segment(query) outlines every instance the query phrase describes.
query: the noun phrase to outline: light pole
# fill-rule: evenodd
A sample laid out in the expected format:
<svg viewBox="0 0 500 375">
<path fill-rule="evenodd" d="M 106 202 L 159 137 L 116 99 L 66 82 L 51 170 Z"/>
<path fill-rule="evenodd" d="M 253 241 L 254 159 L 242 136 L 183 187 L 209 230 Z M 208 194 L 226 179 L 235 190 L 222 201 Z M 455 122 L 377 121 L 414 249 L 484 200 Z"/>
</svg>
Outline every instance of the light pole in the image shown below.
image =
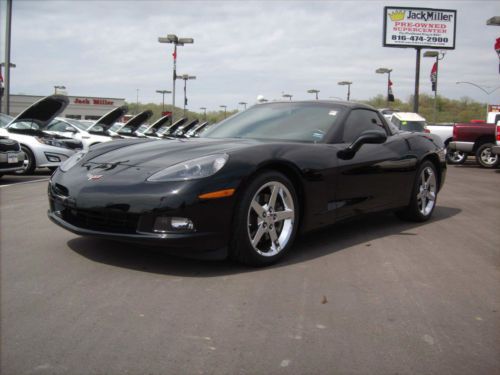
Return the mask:
<svg viewBox="0 0 500 375">
<path fill-rule="evenodd" d="M 492 17 L 486 21 L 486 25 L 493 26 L 500 26 L 500 16 L 495 16 L 493 17 Z"/>
<path fill-rule="evenodd" d="M 5 63 L 3 62 L 1 63 L 0 64 L 0 77 L 2 77 L 0 81 L 0 113 L 2 113 L 2 99 L 4 92 L 4 84 L 3 80 L 2 71 L 2 67 L 5 67 Z M 7 94 L 6 97 L 6 114 L 9 114 L 9 83 L 7 80 L 7 73 L 8 69 L 6 69 L 6 87 L 7 89 L 5 90 Z M 15 64 L 11 63 L 8 65 L 12 68 L 15 68 L 16 66 Z"/>
<path fill-rule="evenodd" d="M 135 114 L 138 114 L 139 112 L 139 90 L 137 87 L 136 92 L 136 110 Z"/>
<path fill-rule="evenodd" d="M 315 94 L 315 97 L 317 101 L 318 99 L 318 94 L 320 91 L 321 90 L 314 89 L 310 89 L 306 91 L 309 93 L 311 93 Z"/>
<path fill-rule="evenodd" d="M 488 95 L 488 98 L 489 98 L 489 95 L 494 92 L 500 88 L 500 86 L 497 86 L 497 87 L 490 90 L 486 90 L 492 87 L 488 86 L 484 86 L 471 82 L 463 81 L 459 81 L 455 83 L 458 84 L 466 84 L 471 85 L 479 89 Z M 488 116 L 488 109 L 489 103 L 488 104 L 487 102 L 486 111 L 486 119 Z M 489 102 L 489 99 L 486 100 Z"/>
<path fill-rule="evenodd" d="M 12 0 L 7 0 L 6 4 L 5 29 L 5 49 L 4 47 L 5 55 L 4 59 L 5 73 L 5 96 L 6 100 L 5 105 L 5 112 L 8 116 L 10 113 L 10 83 L 11 79 L 10 74 L 10 68 L 16 66 L 11 63 L 11 36 L 12 14 Z M 1 102 L 1 96 L 0 99 Z"/>
<path fill-rule="evenodd" d="M 237 104 L 242 105 L 243 105 L 245 111 L 247 107 L 247 102 L 240 102 Z"/>
<path fill-rule="evenodd" d="M 445 53 L 440 51 L 426 51 L 423 56 L 426 57 L 434 58 L 436 59 L 435 63 L 435 67 L 431 70 L 431 80 L 433 84 L 432 90 L 434 91 L 434 123 L 436 123 L 437 119 L 437 94 L 439 65 L 439 61 L 443 59 L 445 55 Z M 435 73 L 435 76 L 432 75 Z"/>
<path fill-rule="evenodd" d="M 206 114 L 207 108 L 205 107 L 200 107 L 200 109 L 204 111 L 204 121 L 206 121 Z"/>
<path fill-rule="evenodd" d="M 66 88 L 65 86 L 61 85 L 55 85 L 54 88 L 54 94 L 57 94 L 57 90 L 65 90 Z"/>
<path fill-rule="evenodd" d="M 227 106 L 225 105 L 220 105 L 220 107 L 224 109 L 224 119 L 226 118 L 227 110 Z"/>
<path fill-rule="evenodd" d="M 163 116 L 165 111 L 164 110 L 164 102 L 165 94 L 168 94 L 172 92 L 168 90 L 156 90 L 157 93 L 162 94 L 162 116 Z"/>
<path fill-rule="evenodd" d="M 290 98 L 289 99 L 290 102 L 291 100 L 293 96 L 294 95 L 288 94 L 283 94 L 282 97 L 286 98 Z"/>
<path fill-rule="evenodd" d="M 388 74 L 387 87 L 387 107 L 389 107 L 389 102 L 392 101 L 394 101 L 394 97 L 392 95 L 391 90 L 391 82 L 390 77 L 392 70 L 393 69 L 385 68 L 377 68 L 375 72 L 379 74 Z M 391 101 L 391 96 L 392 96 L 392 100 Z"/>
<path fill-rule="evenodd" d="M 173 87 L 172 94 L 173 92 L 172 99 L 172 123 L 174 122 L 175 104 L 175 84 L 177 76 L 176 73 L 177 48 L 177 46 L 182 46 L 185 44 L 190 44 L 194 43 L 194 38 L 179 38 L 174 34 L 169 34 L 165 37 L 159 37 L 158 39 L 159 43 L 169 43 L 174 44 L 173 61 Z"/>
<path fill-rule="evenodd" d="M 181 79 L 184 80 L 184 96 L 183 113 L 183 117 L 186 117 L 186 107 L 187 103 L 186 88 L 187 80 L 195 80 L 196 78 L 196 76 L 191 76 L 187 74 L 185 74 L 177 76 L 177 79 Z"/>
<path fill-rule="evenodd" d="M 347 95 L 347 101 L 351 100 L 350 99 L 350 86 L 351 86 L 353 82 L 349 81 L 342 81 L 338 82 L 338 85 L 344 86 L 346 85 L 348 86 Z"/>
</svg>

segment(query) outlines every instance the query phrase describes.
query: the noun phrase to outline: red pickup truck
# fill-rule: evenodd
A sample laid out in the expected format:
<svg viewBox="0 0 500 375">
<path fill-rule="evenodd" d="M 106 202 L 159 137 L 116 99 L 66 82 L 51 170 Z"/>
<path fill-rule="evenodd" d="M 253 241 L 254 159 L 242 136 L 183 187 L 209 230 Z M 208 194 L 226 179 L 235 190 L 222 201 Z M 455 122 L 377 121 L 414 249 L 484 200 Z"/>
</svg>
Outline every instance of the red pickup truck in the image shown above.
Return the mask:
<svg viewBox="0 0 500 375">
<path fill-rule="evenodd" d="M 478 163 L 483 167 L 488 168 L 494 168 L 500 163 L 500 157 L 492 152 L 492 147 L 495 146 L 495 131 L 496 125 L 488 123 L 458 123 L 454 125 L 453 132 L 453 141 L 449 143 L 448 148 L 451 150 L 463 153 L 464 156 L 460 163 L 464 162 L 469 154 L 474 154 Z"/>
</svg>

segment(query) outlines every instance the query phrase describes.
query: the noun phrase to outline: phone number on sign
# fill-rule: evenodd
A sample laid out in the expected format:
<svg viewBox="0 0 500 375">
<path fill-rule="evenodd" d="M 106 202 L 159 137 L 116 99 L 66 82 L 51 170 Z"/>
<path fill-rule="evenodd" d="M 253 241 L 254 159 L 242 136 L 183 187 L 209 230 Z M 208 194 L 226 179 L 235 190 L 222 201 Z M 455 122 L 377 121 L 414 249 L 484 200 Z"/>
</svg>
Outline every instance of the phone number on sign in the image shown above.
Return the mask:
<svg viewBox="0 0 500 375">
<path fill-rule="evenodd" d="M 446 43 L 450 40 L 449 39 L 445 37 L 434 37 L 426 36 L 428 37 L 420 36 L 414 36 L 396 35 L 392 35 L 391 39 L 394 41 L 407 41 L 418 42 L 416 41 L 425 42 L 431 42 Z"/>
</svg>

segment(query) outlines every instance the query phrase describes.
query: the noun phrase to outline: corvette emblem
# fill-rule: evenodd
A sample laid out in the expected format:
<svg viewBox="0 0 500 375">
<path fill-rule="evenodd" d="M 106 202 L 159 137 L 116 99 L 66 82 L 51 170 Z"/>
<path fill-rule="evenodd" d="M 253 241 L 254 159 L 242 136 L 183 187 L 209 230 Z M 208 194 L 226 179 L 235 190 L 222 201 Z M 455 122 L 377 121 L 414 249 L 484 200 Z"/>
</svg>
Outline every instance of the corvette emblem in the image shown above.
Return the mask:
<svg viewBox="0 0 500 375">
<path fill-rule="evenodd" d="M 103 175 L 96 175 L 88 174 L 87 177 L 88 177 L 88 181 L 98 180 L 99 179 L 103 177 Z"/>
</svg>

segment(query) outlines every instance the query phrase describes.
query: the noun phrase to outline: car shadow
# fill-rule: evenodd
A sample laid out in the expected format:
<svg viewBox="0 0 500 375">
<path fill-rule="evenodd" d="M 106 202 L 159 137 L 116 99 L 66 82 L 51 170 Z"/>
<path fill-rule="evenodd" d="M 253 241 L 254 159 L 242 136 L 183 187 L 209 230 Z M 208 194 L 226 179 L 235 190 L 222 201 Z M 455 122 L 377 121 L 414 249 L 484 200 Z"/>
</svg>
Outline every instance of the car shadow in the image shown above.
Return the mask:
<svg viewBox="0 0 500 375">
<path fill-rule="evenodd" d="M 214 277 L 242 273 L 259 271 L 258 268 L 247 267 L 228 260 L 218 261 L 211 261 L 185 258 L 164 253 L 151 247 L 88 237 L 78 237 L 67 242 L 69 248 L 84 257 L 93 261 L 117 267 L 126 268 L 149 273 L 164 274 L 187 277 Z M 412 223 L 399 220 L 391 213 L 384 213 L 365 216 L 346 222 L 341 223 L 298 237 L 294 246 L 286 257 L 277 264 L 266 269 L 278 268 L 304 262 L 321 257 L 364 243 L 369 247 L 372 240 L 388 236 L 413 236 L 418 234 L 411 232 L 416 228 L 449 218 L 458 214 L 461 210 L 457 208 L 438 206 L 435 210 L 431 221 L 423 223 Z"/>
</svg>

